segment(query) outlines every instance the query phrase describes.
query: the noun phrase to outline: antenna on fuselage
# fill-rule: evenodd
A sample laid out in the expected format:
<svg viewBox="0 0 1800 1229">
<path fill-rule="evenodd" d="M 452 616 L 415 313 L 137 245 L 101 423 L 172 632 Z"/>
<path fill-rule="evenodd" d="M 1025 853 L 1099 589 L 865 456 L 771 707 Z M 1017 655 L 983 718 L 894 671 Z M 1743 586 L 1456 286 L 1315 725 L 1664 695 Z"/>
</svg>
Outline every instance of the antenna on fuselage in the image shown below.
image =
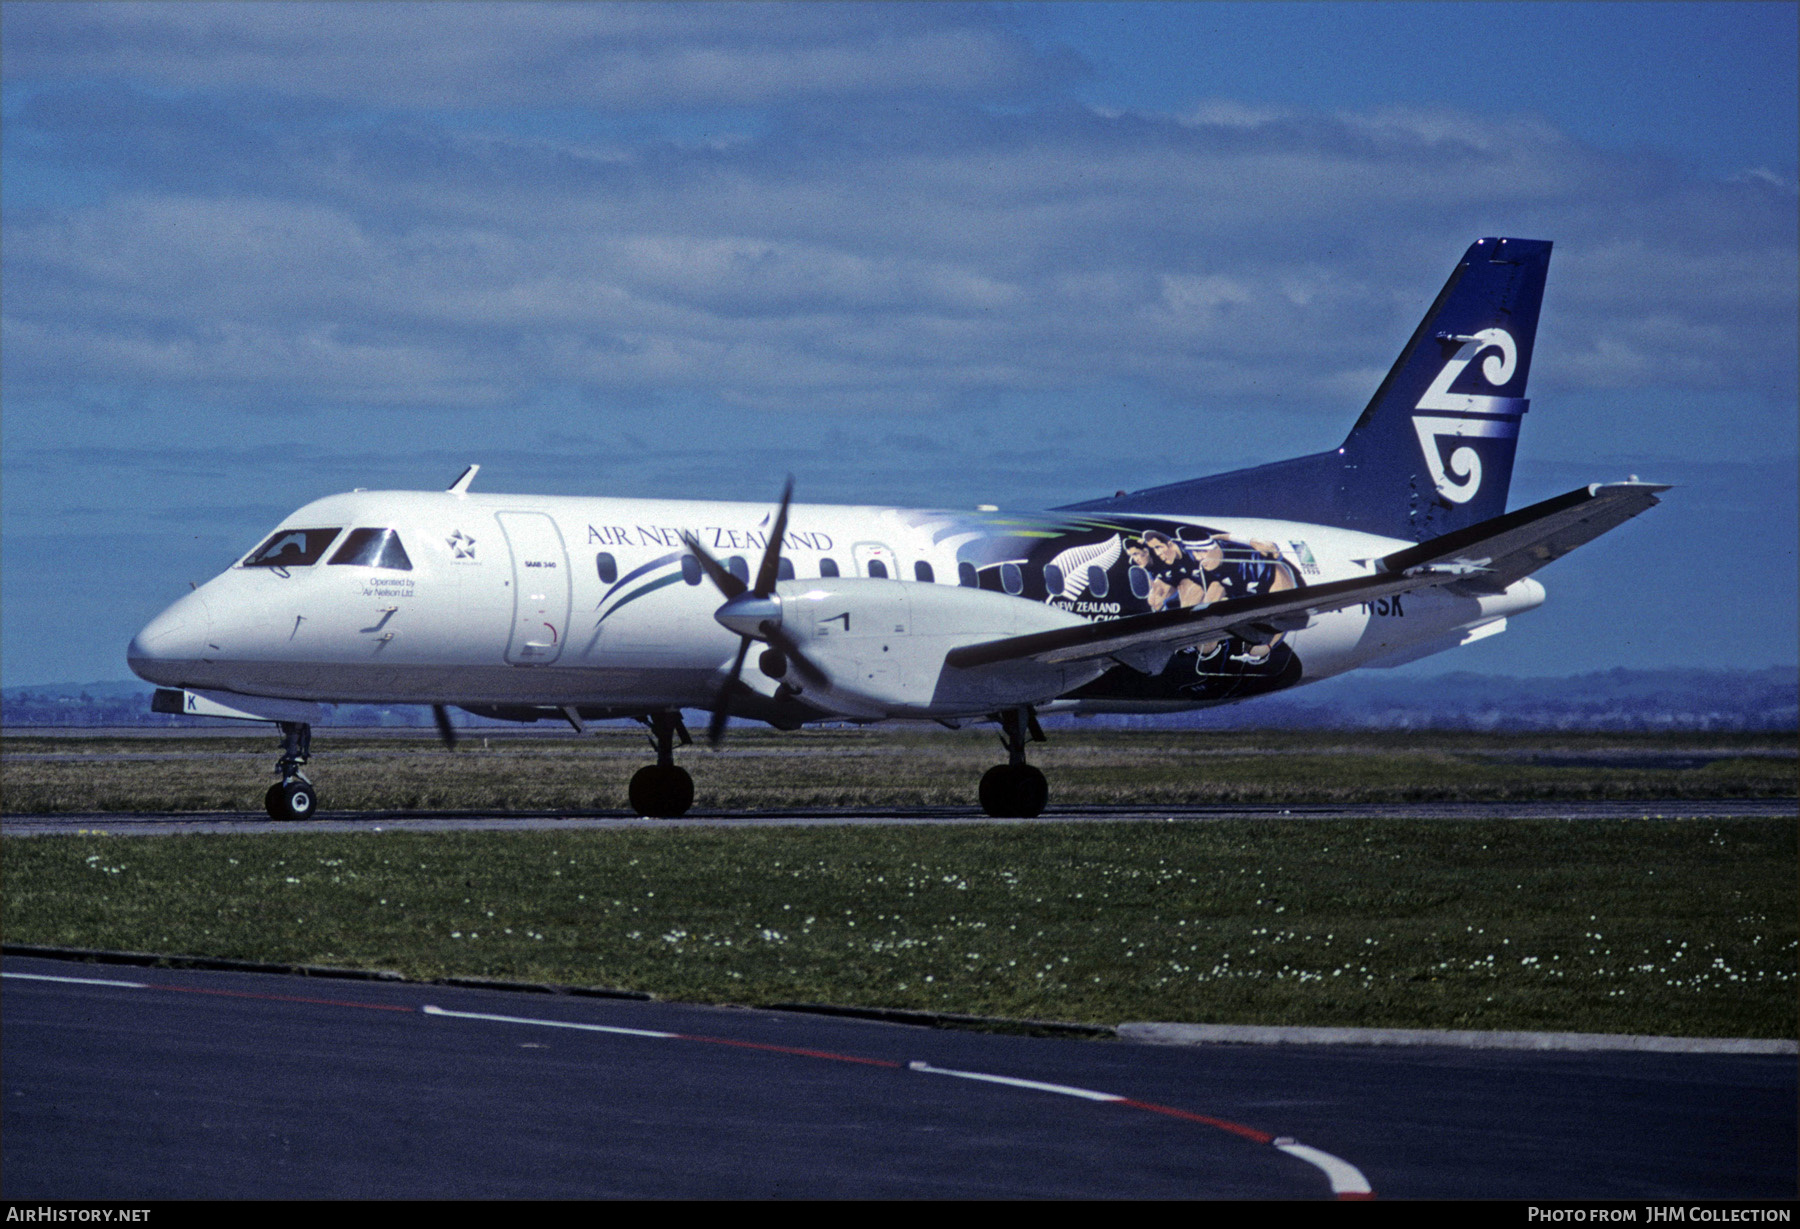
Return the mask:
<svg viewBox="0 0 1800 1229">
<path fill-rule="evenodd" d="M 462 473 L 447 489 L 449 493 L 460 494 L 466 494 L 471 483 L 481 467 L 477 464 L 470 464 Z"/>
</svg>

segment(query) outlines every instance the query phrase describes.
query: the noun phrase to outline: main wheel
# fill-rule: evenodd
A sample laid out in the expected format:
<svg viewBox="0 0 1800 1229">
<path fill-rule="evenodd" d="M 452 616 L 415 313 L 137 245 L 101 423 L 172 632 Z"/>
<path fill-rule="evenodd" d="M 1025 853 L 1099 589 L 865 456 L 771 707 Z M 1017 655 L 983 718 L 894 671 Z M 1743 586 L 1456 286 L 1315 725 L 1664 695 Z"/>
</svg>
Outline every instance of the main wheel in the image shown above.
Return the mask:
<svg viewBox="0 0 1800 1229">
<path fill-rule="evenodd" d="M 632 777 L 628 793 L 632 809 L 642 817 L 676 818 L 684 815 L 691 806 L 695 794 L 691 775 L 681 767 L 652 765 L 641 769 Z"/>
<path fill-rule="evenodd" d="M 272 818 L 282 822 L 309 819 L 316 809 L 317 799 L 315 791 L 309 782 L 299 779 L 273 785 L 265 794 L 265 807 Z"/>
<path fill-rule="evenodd" d="M 1048 802 L 1048 783 L 1043 773 L 1031 764 L 1021 764 L 1018 770 L 1015 799 L 1017 804 L 1016 817 L 1035 818 L 1041 814 Z"/>
<path fill-rule="evenodd" d="M 993 817 L 1031 818 L 1040 815 L 1049 798 L 1047 782 L 1040 770 L 1028 764 L 1016 765 L 997 765 L 986 772 L 980 782 L 979 799 L 984 812 Z"/>
</svg>

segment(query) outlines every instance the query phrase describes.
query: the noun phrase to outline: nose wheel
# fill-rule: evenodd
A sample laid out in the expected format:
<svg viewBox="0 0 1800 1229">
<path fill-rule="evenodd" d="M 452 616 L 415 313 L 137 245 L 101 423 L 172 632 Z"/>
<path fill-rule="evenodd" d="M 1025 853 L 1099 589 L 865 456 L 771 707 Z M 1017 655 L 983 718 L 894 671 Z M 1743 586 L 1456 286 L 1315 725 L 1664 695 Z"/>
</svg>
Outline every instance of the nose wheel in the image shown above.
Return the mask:
<svg viewBox="0 0 1800 1229">
<path fill-rule="evenodd" d="M 283 736 L 283 753 L 275 768 L 281 779 L 265 793 L 265 809 L 272 819 L 279 821 L 297 821 L 311 818 L 317 809 L 317 794 L 312 784 L 300 771 L 310 755 L 310 724 L 281 722 L 279 728 Z"/>
<path fill-rule="evenodd" d="M 1009 755 L 1009 763 L 992 767 L 981 778 L 978 796 L 983 811 L 992 817 L 1033 818 L 1041 814 L 1048 801 L 1048 784 L 1042 772 L 1025 762 L 1025 747 L 1028 741 L 1046 741 L 1032 709 L 1025 707 L 994 714 L 1003 729 L 1003 741 Z"/>
<path fill-rule="evenodd" d="M 310 818 L 316 809 L 316 794 L 311 783 L 303 779 L 297 778 L 290 781 L 277 783 L 271 786 L 265 795 L 265 807 L 271 818 L 280 821 L 304 820 Z"/>
<path fill-rule="evenodd" d="M 688 811 L 694 799 L 694 784 L 690 773 L 673 763 L 674 740 L 679 737 L 682 745 L 691 745 L 692 740 L 678 712 L 656 713 L 641 719 L 650 729 L 652 742 L 657 754 L 657 764 L 642 768 L 633 775 L 628 790 L 630 805 L 635 813 L 644 817 L 678 818 Z"/>
</svg>

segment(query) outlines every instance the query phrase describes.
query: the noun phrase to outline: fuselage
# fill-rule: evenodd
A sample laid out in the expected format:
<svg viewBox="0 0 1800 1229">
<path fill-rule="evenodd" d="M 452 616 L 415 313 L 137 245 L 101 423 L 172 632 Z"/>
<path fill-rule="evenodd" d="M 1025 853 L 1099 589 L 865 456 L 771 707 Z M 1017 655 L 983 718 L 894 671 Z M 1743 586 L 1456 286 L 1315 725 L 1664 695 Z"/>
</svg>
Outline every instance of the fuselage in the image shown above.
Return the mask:
<svg viewBox="0 0 1800 1229">
<path fill-rule="evenodd" d="M 565 707 L 642 712 L 711 705 L 741 641 L 712 617 L 723 600 L 686 544 L 690 538 L 743 579 L 755 575 L 773 516 L 769 504 L 528 496 L 459 492 L 353 491 L 306 504 L 237 564 L 172 604 L 132 641 L 129 664 L 143 678 L 166 686 L 320 702 Z M 863 699 L 817 710 L 866 717 L 978 716 L 996 707 L 992 694 L 935 687 L 914 694 L 879 672 L 907 669 L 908 653 L 939 662 L 944 644 L 1199 604 L 1260 589 L 1298 587 L 1369 575 L 1374 560 L 1413 543 L 1341 528 L 1238 517 L 1024 513 L 793 504 L 781 547 L 782 573 L 820 601 L 854 587 L 864 608 L 880 611 L 880 638 L 856 647 L 871 670 Z M 1501 629 L 1506 617 L 1540 604 L 1544 590 L 1528 578 L 1497 592 L 1460 594 L 1439 588 L 1315 615 L 1304 625 L 1260 645 L 1228 637 L 1178 653 L 1153 675 L 1108 661 L 1036 683 L 1031 702 L 1084 710 L 1174 709 L 1225 702 L 1443 649 Z M 959 599 L 916 589 L 926 585 L 985 591 L 991 597 Z M 777 684 L 748 675 L 768 694 Z"/>
</svg>

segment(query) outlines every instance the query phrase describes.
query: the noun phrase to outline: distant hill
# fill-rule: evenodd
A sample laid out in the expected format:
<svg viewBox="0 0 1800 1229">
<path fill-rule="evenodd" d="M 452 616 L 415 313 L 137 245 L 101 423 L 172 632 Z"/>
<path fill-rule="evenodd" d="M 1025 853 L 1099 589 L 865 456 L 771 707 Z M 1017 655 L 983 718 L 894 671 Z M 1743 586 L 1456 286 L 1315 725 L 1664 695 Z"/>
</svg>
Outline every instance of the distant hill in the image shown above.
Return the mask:
<svg viewBox="0 0 1800 1229">
<path fill-rule="evenodd" d="M 1570 677 L 1518 678 L 1460 673 L 1418 679 L 1365 670 L 1288 692 L 1214 709 L 1154 716 L 1101 716 L 1079 719 L 1094 726 L 1231 729 L 1256 728 L 1692 731 L 1780 731 L 1800 729 L 1800 668 L 1773 667 L 1751 671 L 1618 669 Z M 133 680 L 8 688 L 0 693 L 0 721 L 6 726 L 174 726 L 221 723 L 150 712 L 151 686 Z M 360 727 L 432 725 L 430 710 L 415 706 L 344 705 L 331 710 L 328 725 Z M 507 725 L 456 712 L 458 725 Z"/>
<path fill-rule="evenodd" d="M 1241 704 L 1158 718 L 1159 724 L 1200 728 L 1456 729 L 1477 731 L 1580 730 L 1605 731 L 1786 731 L 1800 728 L 1800 668 L 1774 667 L 1750 671 L 1616 669 L 1569 677 L 1520 678 L 1459 673 L 1417 679 L 1364 670 Z"/>
</svg>

